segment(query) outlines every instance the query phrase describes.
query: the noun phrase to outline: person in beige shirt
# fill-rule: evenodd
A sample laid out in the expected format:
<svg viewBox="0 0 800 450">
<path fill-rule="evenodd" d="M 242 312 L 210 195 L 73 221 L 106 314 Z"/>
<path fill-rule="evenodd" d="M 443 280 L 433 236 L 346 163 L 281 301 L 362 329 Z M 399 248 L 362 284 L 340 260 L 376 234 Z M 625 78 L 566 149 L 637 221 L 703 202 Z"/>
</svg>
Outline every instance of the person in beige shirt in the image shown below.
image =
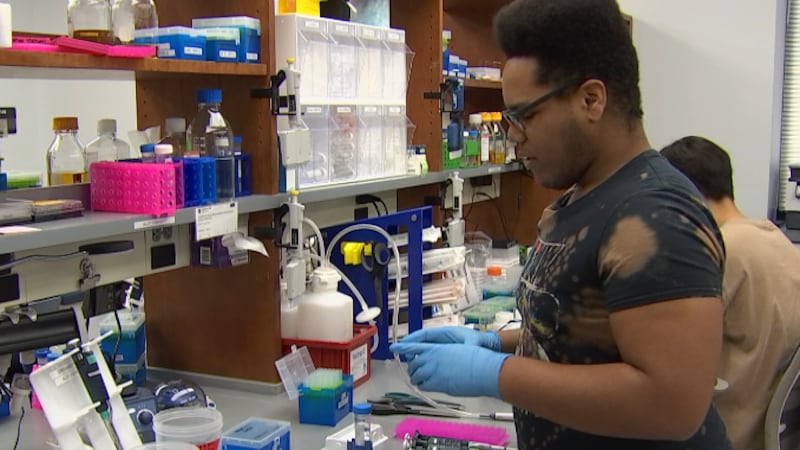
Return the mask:
<svg viewBox="0 0 800 450">
<path fill-rule="evenodd" d="M 661 153 L 693 182 L 704 196 L 711 211 L 721 230 L 727 254 L 723 277 L 724 337 L 719 376 L 730 386 L 714 395 L 714 402 L 724 421 L 734 450 L 758 450 L 764 448 L 764 424 L 766 411 L 775 388 L 800 339 L 800 252 L 771 221 L 750 219 L 740 212 L 734 201 L 731 161 L 728 154 L 716 144 L 702 137 L 690 136 L 679 140 L 662 149 Z"/>
</svg>

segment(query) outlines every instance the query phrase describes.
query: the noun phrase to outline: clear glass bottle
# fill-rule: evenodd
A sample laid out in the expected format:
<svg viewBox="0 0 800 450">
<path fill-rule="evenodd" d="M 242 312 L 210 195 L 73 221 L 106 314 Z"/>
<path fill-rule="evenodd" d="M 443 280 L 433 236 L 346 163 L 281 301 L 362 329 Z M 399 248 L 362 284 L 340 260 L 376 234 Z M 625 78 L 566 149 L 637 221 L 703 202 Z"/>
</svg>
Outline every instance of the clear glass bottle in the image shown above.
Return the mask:
<svg viewBox="0 0 800 450">
<path fill-rule="evenodd" d="M 197 92 L 198 112 L 187 129 L 185 156 L 190 157 L 207 156 L 216 158 L 217 192 L 217 200 L 222 202 L 232 200 L 235 196 L 235 160 L 233 152 L 234 135 L 230 125 L 220 111 L 222 96 L 221 90 L 201 90 Z"/>
<path fill-rule="evenodd" d="M 134 39 L 134 30 L 141 29 L 149 29 L 158 27 L 158 17 L 156 7 L 153 0 L 113 0 L 112 12 L 113 34 L 115 43 L 120 44 L 131 44 Z"/>
<path fill-rule="evenodd" d="M 68 30 L 69 36 L 74 38 L 106 44 L 113 43 L 112 21 L 111 6 L 108 0 L 69 0 L 67 12 Z"/>
<path fill-rule="evenodd" d="M 492 119 L 491 123 L 494 136 L 494 157 L 492 161 L 493 164 L 505 164 L 507 152 L 506 146 L 507 138 L 506 132 L 502 125 L 502 113 L 498 112 L 491 113 Z"/>
<path fill-rule="evenodd" d="M 49 148 L 47 161 L 48 179 L 50 186 L 77 184 L 86 182 L 87 178 L 86 170 L 87 166 L 83 146 L 78 139 L 77 135 L 78 129 L 78 117 L 58 117 L 53 119 L 53 129 L 55 133 L 54 139 Z"/>
<path fill-rule="evenodd" d="M 493 152 L 492 146 L 493 142 L 493 132 L 491 126 L 491 113 L 481 113 L 481 119 L 482 121 L 480 131 L 481 129 L 480 138 L 480 164 L 487 164 L 491 161 L 491 157 Z"/>
<path fill-rule="evenodd" d="M 130 146 L 125 142 L 116 137 L 117 127 L 116 119 L 102 119 L 98 121 L 97 128 L 98 136 L 91 141 L 86 147 L 86 154 L 87 166 L 94 162 L 105 161 L 115 161 L 130 158 Z"/>
<path fill-rule="evenodd" d="M 165 137 L 160 140 L 158 144 L 170 144 L 173 148 L 173 157 L 178 158 L 182 158 L 184 155 L 184 150 L 186 143 L 186 121 L 184 118 L 173 117 L 165 119 Z"/>
</svg>

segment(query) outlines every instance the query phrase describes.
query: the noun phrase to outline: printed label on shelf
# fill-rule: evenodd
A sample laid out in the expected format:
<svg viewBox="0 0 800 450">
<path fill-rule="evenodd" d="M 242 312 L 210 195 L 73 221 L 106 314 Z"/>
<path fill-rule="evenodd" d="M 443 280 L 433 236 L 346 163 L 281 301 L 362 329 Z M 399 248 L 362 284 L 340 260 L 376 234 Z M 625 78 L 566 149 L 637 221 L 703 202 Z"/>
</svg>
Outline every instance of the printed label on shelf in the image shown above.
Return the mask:
<svg viewBox="0 0 800 450">
<path fill-rule="evenodd" d="M 259 54 L 257 53 L 252 53 L 248 52 L 247 54 L 246 52 L 246 59 L 249 61 L 258 61 L 259 58 Z"/>
<path fill-rule="evenodd" d="M 336 110 L 337 113 L 352 113 L 352 108 L 348 107 L 337 107 Z"/>
<path fill-rule="evenodd" d="M 367 113 L 377 113 L 377 107 L 373 106 L 367 106 L 365 107 L 364 108 L 364 112 Z"/>
<path fill-rule="evenodd" d="M 492 167 L 488 168 L 488 172 L 489 174 L 500 173 L 502 170 L 502 166 L 495 166 L 497 167 Z"/>
<path fill-rule="evenodd" d="M 388 110 L 390 114 L 400 114 L 402 111 L 403 110 L 399 107 L 395 106 L 393 107 L 389 107 Z"/>
<path fill-rule="evenodd" d="M 323 112 L 323 108 L 321 107 L 307 107 L 306 109 L 306 113 L 313 114 L 320 114 Z"/>
<path fill-rule="evenodd" d="M 195 239 L 199 241 L 237 232 L 238 230 L 238 202 L 230 202 L 232 203 L 217 204 L 209 206 L 199 207 L 195 210 Z"/>
<path fill-rule="evenodd" d="M 305 26 L 308 28 L 318 29 L 320 28 L 320 24 L 319 22 L 311 21 L 310 20 L 305 22 Z"/>
<path fill-rule="evenodd" d="M 339 32 L 347 33 L 350 31 L 349 27 L 345 25 L 338 24 L 335 26 L 335 30 Z"/>
<path fill-rule="evenodd" d="M 174 216 L 169 217 L 161 218 L 134 222 L 134 230 L 140 230 L 167 225 L 171 225 L 176 223 L 176 220 Z"/>
<path fill-rule="evenodd" d="M 365 37 L 371 38 L 375 38 L 376 36 L 376 34 L 374 30 L 366 28 L 367 29 L 362 29 L 362 35 Z"/>
<path fill-rule="evenodd" d="M 184 53 L 188 55 L 201 56 L 203 55 L 203 49 L 198 47 L 185 47 L 184 49 Z"/>
<path fill-rule="evenodd" d="M 220 50 L 219 55 L 220 58 L 231 59 L 236 59 L 238 55 L 236 51 L 232 51 Z"/>
<path fill-rule="evenodd" d="M 368 374 L 368 353 L 369 351 L 367 343 L 353 350 L 350 355 L 350 373 L 353 377 L 354 381 L 357 381 Z"/>
</svg>

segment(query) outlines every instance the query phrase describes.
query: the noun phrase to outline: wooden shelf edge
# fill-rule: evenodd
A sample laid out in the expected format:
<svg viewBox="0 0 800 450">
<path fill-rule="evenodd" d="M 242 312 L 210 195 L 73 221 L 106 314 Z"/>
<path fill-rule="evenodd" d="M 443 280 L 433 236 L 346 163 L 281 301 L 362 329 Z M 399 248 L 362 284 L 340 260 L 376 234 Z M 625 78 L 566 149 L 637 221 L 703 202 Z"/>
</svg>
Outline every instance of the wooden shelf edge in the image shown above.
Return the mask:
<svg viewBox="0 0 800 450">
<path fill-rule="evenodd" d="M 502 82 L 500 81 L 485 80 L 467 79 L 464 83 L 465 87 L 470 88 L 489 89 L 502 90 Z"/>
<path fill-rule="evenodd" d="M 199 74 L 245 76 L 264 76 L 268 74 L 267 64 L 222 63 L 214 62 L 160 59 L 155 58 L 139 59 L 117 58 L 81 54 L 61 53 L 43 53 L 8 50 L 0 50 L 0 66 L 77 69 L 115 70 L 132 71 L 142 74 L 154 75 L 159 74 Z"/>
</svg>

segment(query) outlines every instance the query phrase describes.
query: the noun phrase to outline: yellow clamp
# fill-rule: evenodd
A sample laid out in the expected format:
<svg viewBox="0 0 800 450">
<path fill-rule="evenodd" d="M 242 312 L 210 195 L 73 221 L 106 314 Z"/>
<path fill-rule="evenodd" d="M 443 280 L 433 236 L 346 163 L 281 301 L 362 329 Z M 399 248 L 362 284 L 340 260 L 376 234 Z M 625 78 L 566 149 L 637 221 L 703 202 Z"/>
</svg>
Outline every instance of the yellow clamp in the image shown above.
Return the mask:
<svg viewBox="0 0 800 450">
<path fill-rule="evenodd" d="M 360 242 L 343 242 L 341 245 L 341 251 L 344 257 L 344 265 L 360 265 L 362 260 L 362 255 L 371 256 L 372 252 L 372 244 Z"/>
</svg>

